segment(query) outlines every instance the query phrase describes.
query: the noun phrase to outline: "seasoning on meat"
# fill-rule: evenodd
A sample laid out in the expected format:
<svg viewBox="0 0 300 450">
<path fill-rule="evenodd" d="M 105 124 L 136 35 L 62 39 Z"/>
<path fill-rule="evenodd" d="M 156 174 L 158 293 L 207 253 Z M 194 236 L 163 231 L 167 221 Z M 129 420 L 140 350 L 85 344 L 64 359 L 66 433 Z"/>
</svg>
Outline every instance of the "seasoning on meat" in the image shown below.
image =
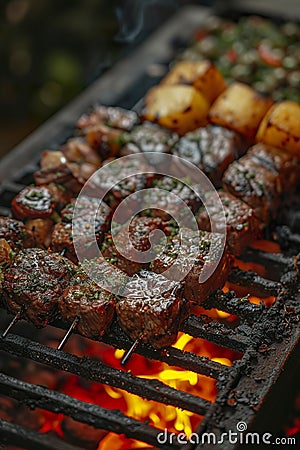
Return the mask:
<svg viewBox="0 0 300 450">
<path fill-rule="evenodd" d="M 56 203 L 53 198 L 51 193 L 47 186 L 28 186 L 21 191 L 12 201 L 12 209 L 13 213 L 16 218 L 20 219 L 31 218 L 29 219 L 38 218 L 45 218 L 51 216 L 55 209 Z"/>
<path fill-rule="evenodd" d="M 110 293 L 103 289 L 79 271 L 71 280 L 69 285 L 65 290 L 58 304 L 60 314 L 67 322 L 72 323 L 77 316 L 79 319 L 77 329 L 80 334 L 87 337 L 100 339 L 101 337 L 109 327 L 113 319 L 115 309 L 116 301 L 115 297 Z"/>
<path fill-rule="evenodd" d="M 115 128 L 126 131 L 130 131 L 133 127 L 138 121 L 138 117 L 136 113 L 132 111 L 117 107 L 98 105 L 94 109 L 91 113 L 85 114 L 80 117 L 77 123 L 77 127 L 82 130 L 84 130 L 88 128 L 99 124 L 103 124 L 109 127 Z"/>
<path fill-rule="evenodd" d="M 25 248 L 29 248 L 34 246 L 34 237 L 31 230 L 27 229 L 25 225 L 19 220 L 13 219 L 6 217 L 0 216 L 0 237 L 6 240 L 10 246 L 14 251 Z"/>
<path fill-rule="evenodd" d="M 16 313 L 22 308 L 24 308 L 23 316 L 37 326 L 45 326 L 52 318 L 56 310 L 58 301 L 69 282 L 74 272 L 74 267 L 72 263 L 62 256 L 39 249 L 34 248 L 21 251 L 14 259 L 10 267 L 5 271 L 3 287 L 4 298 L 10 311 Z"/>
<path fill-rule="evenodd" d="M 142 334 L 141 341 L 150 344 L 156 348 L 160 348 L 172 345 L 176 340 L 179 327 L 182 321 L 187 316 L 187 306 L 185 301 L 180 294 L 181 287 L 179 283 L 173 282 L 163 277 L 162 275 L 142 270 L 139 274 L 134 275 L 125 287 L 124 296 L 117 304 L 116 308 L 118 321 L 125 332 L 134 340 L 138 339 Z M 162 288 L 165 291 L 161 293 Z"/>
<path fill-rule="evenodd" d="M 229 251 L 235 255 L 240 255 L 245 248 L 250 244 L 252 240 L 260 236 L 260 224 L 256 217 L 253 209 L 241 200 L 226 192 L 221 191 L 218 193 L 222 203 L 226 221 L 226 237 L 229 249 Z M 223 226 L 223 212 L 221 209 L 220 205 L 213 202 L 213 197 L 208 195 L 205 203 L 206 208 L 201 207 L 197 216 L 197 220 L 200 230 L 211 231 L 211 225 L 210 220 L 214 222 L 216 232 L 220 231 Z M 210 210 L 210 219 L 206 209 Z"/>
<path fill-rule="evenodd" d="M 176 273 L 176 279 L 179 276 L 183 278 L 184 290 L 184 296 L 187 300 L 197 304 L 201 304 L 206 299 L 210 293 L 223 286 L 227 278 L 231 263 L 231 259 L 226 247 L 223 252 L 222 237 L 219 233 L 211 233 L 204 231 L 199 231 L 199 235 L 186 229 L 186 236 L 183 241 L 179 235 L 170 240 L 156 259 L 152 262 L 150 266 L 153 271 L 157 273 L 164 273 L 167 278 L 166 270 L 172 268 Z M 214 270 L 210 277 L 205 282 L 200 282 L 200 276 L 210 272 L 213 268 Z M 179 252 L 181 253 L 179 258 Z"/>
</svg>

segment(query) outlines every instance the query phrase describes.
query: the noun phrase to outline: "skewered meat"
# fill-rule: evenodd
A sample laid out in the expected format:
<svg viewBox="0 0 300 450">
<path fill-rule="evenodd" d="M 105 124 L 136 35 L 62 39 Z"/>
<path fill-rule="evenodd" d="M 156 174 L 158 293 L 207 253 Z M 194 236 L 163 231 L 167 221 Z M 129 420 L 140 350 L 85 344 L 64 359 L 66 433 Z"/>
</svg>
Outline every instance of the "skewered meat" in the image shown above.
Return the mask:
<svg viewBox="0 0 300 450">
<path fill-rule="evenodd" d="M 70 280 L 74 272 L 74 267 L 72 263 L 62 256 L 39 249 L 33 248 L 20 251 L 18 255 L 14 258 L 13 262 L 5 272 L 3 286 L 4 298 L 10 311 L 16 314 L 23 306 L 24 310 L 24 317 L 38 326 L 45 326 L 51 319 L 56 310 L 57 302 Z"/>
<path fill-rule="evenodd" d="M 56 203 L 53 197 L 51 192 L 47 186 L 28 186 L 21 191 L 12 201 L 12 210 L 15 217 L 19 219 L 23 219 L 28 218 L 32 219 L 37 218 L 45 218 L 51 216 L 55 209 Z"/>
<path fill-rule="evenodd" d="M 143 201 L 144 214 L 154 217 L 160 217 L 164 220 L 170 220 L 171 217 L 177 218 L 186 212 L 182 209 L 182 204 L 181 200 L 185 202 L 194 213 L 198 210 L 202 202 L 196 192 L 192 190 L 189 186 L 179 180 L 180 179 L 163 176 L 162 178 L 154 179 L 151 185 L 151 188 L 157 188 L 156 192 L 152 190 L 145 194 Z M 168 191 L 176 196 L 168 195 Z M 157 206 L 154 208 L 151 206 L 153 205 Z M 166 212 L 170 210 L 170 214 Z"/>
<path fill-rule="evenodd" d="M 136 127 L 131 131 L 129 138 L 129 142 L 126 146 L 121 149 L 121 155 L 123 156 L 129 154 L 142 152 L 143 153 L 149 152 L 166 153 L 170 153 L 173 146 L 178 140 L 178 135 L 166 129 L 150 122 L 146 122 Z"/>
<path fill-rule="evenodd" d="M 242 201 L 227 192 L 219 192 L 219 196 L 223 206 L 226 222 L 227 241 L 230 252 L 236 255 L 240 255 L 245 248 L 250 244 L 253 239 L 257 238 L 260 234 L 260 230 L 259 223 L 252 208 Z M 198 225 L 201 230 L 211 231 L 211 225 L 210 220 L 211 219 L 214 223 L 216 227 L 216 232 L 221 231 L 220 228 L 223 224 L 223 216 L 221 208 L 212 200 L 212 196 L 208 196 L 206 200 L 206 207 L 207 208 L 202 207 L 199 211 L 197 218 Z M 210 219 L 206 209 L 210 210 Z"/>
<path fill-rule="evenodd" d="M 167 223 L 158 218 L 140 217 L 136 217 L 131 222 L 129 226 L 129 235 L 127 235 L 127 228 L 121 227 L 119 232 L 116 235 L 113 240 L 111 235 L 107 234 L 102 245 L 102 253 L 106 260 L 114 265 L 129 275 L 136 273 L 142 268 L 148 267 L 148 263 L 139 262 L 135 260 L 134 255 L 135 250 L 142 252 L 148 251 L 151 247 L 149 236 L 154 230 L 161 230 L 167 235 L 169 231 L 167 225 Z M 123 255 L 119 253 L 114 243 L 115 242 L 122 250 Z M 153 247 L 155 244 L 153 241 L 152 243 Z M 153 252 L 153 258 L 156 256 Z"/>
<path fill-rule="evenodd" d="M 55 251 L 60 252 L 65 249 L 65 256 L 77 264 L 77 258 L 74 247 L 73 240 L 73 233 L 75 229 L 77 239 L 86 252 L 95 236 L 97 243 L 100 244 L 104 237 L 104 232 L 108 230 L 111 214 L 111 209 L 102 201 L 99 206 L 99 201 L 95 198 L 85 196 L 81 195 L 77 201 L 76 208 L 76 225 L 72 233 L 72 220 L 75 207 L 76 199 L 72 199 L 71 203 L 66 206 L 61 212 L 62 222 L 55 224 L 51 238 L 51 248 Z M 95 235 L 91 232 L 94 212 L 97 211 L 95 222 Z"/>
<path fill-rule="evenodd" d="M 25 227 L 23 223 L 17 220 L 6 217 L 0 217 L 0 237 L 6 240 L 13 250 L 20 250 L 18 249 L 33 247 L 34 245 L 34 237 L 31 231 Z"/>
<path fill-rule="evenodd" d="M 152 262 L 150 266 L 153 271 L 157 273 L 164 273 L 168 269 L 176 270 L 176 279 L 179 276 L 184 279 L 184 297 L 189 301 L 200 304 L 205 300 L 210 293 L 223 286 L 227 278 L 231 263 L 231 259 L 226 248 L 222 253 L 221 236 L 216 233 L 209 233 L 205 231 L 199 231 L 199 236 L 193 232 L 186 231 L 186 238 L 183 242 L 179 236 L 170 239 L 166 246 L 156 259 Z M 210 277 L 204 282 L 199 281 L 200 276 L 205 274 L 214 269 Z M 191 267 L 190 271 L 185 276 L 185 269 Z M 180 250 L 183 254 L 177 259 Z M 174 273 L 169 276 L 174 280 Z M 163 274 L 167 277 L 169 275 Z"/>
<path fill-rule="evenodd" d="M 77 123 L 77 127 L 83 130 L 90 127 L 95 125 L 102 124 L 106 125 L 109 127 L 115 128 L 126 131 L 130 131 L 133 127 L 139 120 L 137 115 L 134 111 L 123 109 L 123 108 L 100 105 L 95 107 L 95 108 L 91 113 L 82 115 L 79 119 Z"/>
<path fill-rule="evenodd" d="M 30 219 L 26 221 L 26 227 L 29 232 L 32 232 L 34 239 L 34 246 L 47 249 L 50 245 L 51 241 L 51 236 L 54 224 L 52 220 L 47 218 L 43 219 L 38 218 L 36 219 Z"/>
<path fill-rule="evenodd" d="M 248 153 L 244 156 L 230 165 L 224 174 L 223 179 L 223 183 L 224 189 L 242 200 L 253 208 L 258 218 L 265 224 L 275 217 L 279 208 L 283 191 L 287 186 L 289 190 L 294 186 L 299 175 L 298 165 L 294 157 L 289 155 L 278 149 L 274 149 L 258 144 L 250 149 Z"/>
<path fill-rule="evenodd" d="M 86 162 L 94 165 L 100 168 L 101 164 L 101 159 L 97 153 L 95 149 L 94 149 L 82 138 L 70 138 L 66 143 L 61 149 L 62 152 L 66 159 L 71 162 L 75 162 L 79 164 Z"/>
<path fill-rule="evenodd" d="M 69 285 L 65 290 L 62 297 L 59 301 L 58 305 L 61 316 L 67 321 L 72 323 L 77 316 L 80 319 L 77 326 L 78 332 L 84 336 L 99 339 L 109 327 L 113 319 L 115 309 L 116 301 L 115 297 L 110 293 L 103 289 L 79 271 L 71 280 Z"/>
<path fill-rule="evenodd" d="M 176 340 L 178 330 L 182 320 L 187 316 L 187 306 L 180 293 L 180 284 L 166 279 L 162 275 L 142 270 L 139 274 L 134 275 L 125 287 L 124 296 L 117 304 L 116 308 L 118 321 L 126 333 L 134 340 L 142 336 L 141 340 L 145 343 L 150 343 L 156 348 L 162 348 L 173 344 Z M 161 288 L 166 291 L 159 293 Z"/>
<path fill-rule="evenodd" d="M 173 150 L 174 154 L 193 163 L 198 167 L 208 176 L 215 186 L 220 186 L 223 173 L 231 162 L 235 160 L 243 150 L 240 137 L 237 133 L 218 126 L 209 125 L 188 133 L 178 141 Z"/>
</svg>

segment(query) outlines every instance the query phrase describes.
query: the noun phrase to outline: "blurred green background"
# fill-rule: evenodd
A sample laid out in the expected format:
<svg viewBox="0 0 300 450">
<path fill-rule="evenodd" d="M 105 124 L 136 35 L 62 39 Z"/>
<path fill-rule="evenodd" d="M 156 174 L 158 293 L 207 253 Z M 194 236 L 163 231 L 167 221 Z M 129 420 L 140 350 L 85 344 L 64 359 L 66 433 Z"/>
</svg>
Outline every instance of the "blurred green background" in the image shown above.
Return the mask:
<svg viewBox="0 0 300 450">
<path fill-rule="evenodd" d="M 0 55 L 1 59 L 0 74 L 0 156 L 5 153 L 31 131 L 61 107 L 114 63 L 115 60 L 128 52 L 181 6 L 187 3 L 195 3 L 187 0 L 64 0 L 0 0 Z M 148 9 L 142 18 L 141 6 Z M 125 40 L 116 39 L 124 36 Z"/>
</svg>

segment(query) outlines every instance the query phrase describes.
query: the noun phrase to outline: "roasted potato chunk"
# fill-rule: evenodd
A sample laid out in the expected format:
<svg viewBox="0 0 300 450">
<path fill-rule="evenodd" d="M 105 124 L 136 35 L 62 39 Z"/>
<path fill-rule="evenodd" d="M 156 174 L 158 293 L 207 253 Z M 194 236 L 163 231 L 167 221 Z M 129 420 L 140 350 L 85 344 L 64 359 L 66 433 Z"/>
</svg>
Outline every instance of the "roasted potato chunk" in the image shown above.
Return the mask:
<svg viewBox="0 0 300 450">
<path fill-rule="evenodd" d="M 146 95 L 143 118 L 150 121 L 158 123 L 182 135 L 189 131 L 193 130 L 207 123 L 207 116 L 209 104 L 206 98 L 192 86 L 176 85 L 170 86 L 162 85 L 151 88 Z"/>
<path fill-rule="evenodd" d="M 162 85 L 176 85 L 178 84 L 191 85 L 203 94 L 211 104 L 226 88 L 226 83 L 222 75 L 213 63 L 207 60 L 202 61 L 182 61 L 177 63 L 170 71 L 162 81 Z"/>
<path fill-rule="evenodd" d="M 264 117 L 257 132 L 256 140 L 261 142 L 287 150 L 300 157 L 300 105 L 291 101 L 283 101 L 273 105 Z"/>
<path fill-rule="evenodd" d="M 210 109 L 208 117 L 211 122 L 233 130 L 241 134 L 250 141 L 254 139 L 259 125 L 262 119 L 272 104 L 272 100 L 264 97 L 256 92 L 253 88 L 242 83 L 233 83 L 217 98 Z"/>
</svg>

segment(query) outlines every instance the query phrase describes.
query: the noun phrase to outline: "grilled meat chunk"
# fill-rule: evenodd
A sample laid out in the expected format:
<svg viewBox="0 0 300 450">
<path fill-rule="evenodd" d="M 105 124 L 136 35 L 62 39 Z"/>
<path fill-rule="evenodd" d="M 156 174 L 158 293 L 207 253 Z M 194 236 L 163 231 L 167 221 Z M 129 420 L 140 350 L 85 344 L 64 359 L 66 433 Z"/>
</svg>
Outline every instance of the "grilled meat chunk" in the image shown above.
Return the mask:
<svg viewBox="0 0 300 450">
<path fill-rule="evenodd" d="M 50 245 L 51 241 L 51 236 L 54 224 L 52 220 L 48 218 L 44 219 L 36 218 L 38 219 L 30 219 L 26 221 L 26 227 L 29 232 L 33 234 L 34 242 L 34 246 L 47 249 Z"/>
<path fill-rule="evenodd" d="M 72 263 L 62 256 L 39 249 L 34 248 L 21 251 L 14 259 L 10 267 L 5 271 L 3 287 L 4 298 L 10 311 L 16 314 L 23 306 L 24 310 L 24 317 L 37 326 L 45 326 L 51 319 L 56 310 L 58 300 L 69 282 L 74 272 L 74 267 Z"/>
<path fill-rule="evenodd" d="M 65 290 L 58 304 L 61 317 L 71 324 L 77 316 L 79 320 L 77 327 L 79 333 L 86 337 L 100 339 L 112 322 L 115 310 L 116 300 L 112 294 L 103 289 L 90 279 L 79 272 L 72 279 L 69 285 Z"/>
<path fill-rule="evenodd" d="M 247 154 L 253 161 L 257 162 L 267 169 L 277 174 L 281 185 L 280 190 L 288 195 L 295 189 L 300 176 L 300 164 L 298 159 L 286 151 L 265 144 L 259 143 L 250 148 Z"/>
<path fill-rule="evenodd" d="M 132 111 L 117 107 L 113 107 L 109 106 L 100 105 L 95 107 L 91 113 L 82 115 L 79 119 L 77 123 L 77 127 L 82 130 L 84 130 L 88 128 L 99 124 L 103 124 L 109 127 L 115 128 L 126 131 L 130 131 L 133 127 L 138 121 L 138 117 L 136 113 Z"/>
<path fill-rule="evenodd" d="M 70 138 L 66 143 L 61 149 L 63 154 L 68 161 L 78 163 L 79 165 L 85 162 L 92 164 L 98 167 L 102 166 L 101 165 L 101 159 L 94 148 L 89 145 L 84 138 Z"/>
<path fill-rule="evenodd" d="M 155 250 L 153 247 L 159 242 L 150 242 L 149 237 L 154 230 L 162 230 L 164 234 L 168 234 L 170 232 L 167 223 L 158 218 L 144 217 L 135 217 L 129 225 L 129 235 L 127 232 L 127 228 L 121 227 L 119 232 L 116 235 L 113 240 L 111 235 L 107 234 L 102 245 L 102 254 L 108 262 L 114 265 L 129 275 L 136 273 L 143 267 L 145 268 L 148 266 L 148 262 L 138 262 L 135 257 L 134 252 L 136 251 L 143 252 L 147 251 L 151 248 L 152 260 L 155 256 Z M 115 242 L 122 251 L 122 254 L 116 249 Z M 161 240 L 159 236 L 157 240 Z"/>
<path fill-rule="evenodd" d="M 257 218 L 262 221 L 264 225 L 267 225 L 271 219 L 275 218 L 280 204 L 282 189 L 280 179 L 277 172 L 264 167 L 259 161 L 254 159 L 251 153 L 244 156 L 230 165 L 224 174 L 223 179 L 223 186 L 225 190 L 242 200 L 255 210 Z"/>
<path fill-rule="evenodd" d="M 34 241 L 34 237 L 31 231 L 20 221 L 6 217 L 0 216 L 0 238 L 5 239 L 13 250 L 15 251 L 20 249 L 33 247 L 35 245 Z"/>
<path fill-rule="evenodd" d="M 218 192 L 222 203 L 226 221 L 227 242 L 229 249 L 229 251 L 235 255 L 240 255 L 246 247 L 250 244 L 252 240 L 260 236 L 260 224 L 253 209 L 241 200 L 226 192 Z M 201 230 L 211 231 L 211 226 L 210 219 L 213 221 L 217 232 L 220 231 L 223 223 L 223 215 L 219 205 L 213 202 L 211 196 L 207 196 L 206 205 L 210 212 L 210 218 L 209 217 L 206 208 L 202 207 L 199 211 L 197 218 L 198 225 Z"/>
<path fill-rule="evenodd" d="M 134 275 L 125 287 L 124 296 L 117 304 L 116 308 L 118 321 L 125 332 L 134 340 L 138 338 L 142 334 L 142 342 L 149 344 L 156 348 L 162 348 L 173 344 L 176 340 L 178 330 L 182 320 L 187 316 L 187 308 L 186 303 L 182 298 L 180 294 L 180 284 L 175 282 L 171 282 L 161 275 L 142 270 L 139 274 Z M 163 288 L 164 292 L 160 292 Z"/>
<path fill-rule="evenodd" d="M 57 167 L 61 165 L 61 164 L 65 164 L 67 160 L 63 153 L 59 150 L 46 150 L 41 154 L 40 165 L 41 169 L 47 169 Z"/>
<path fill-rule="evenodd" d="M 220 186 L 223 173 L 231 162 L 232 162 L 242 153 L 242 146 L 240 137 L 234 132 L 218 126 L 209 125 L 188 133 L 178 141 L 173 150 L 174 154 L 193 163 L 198 167 L 208 176 L 215 186 Z"/>
<path fill-rule="evenodd" d="M 179 180 L 179 179 L 163 176 L 163 177 L 153 180 L 151 187 L 157 189 L 156 191 L 151 190 L 149 193 L 145 193 L 143 204 L 142 206 L 144 211 L 143 214 L 161 218 L 164 220 L 170 220 L 171 217 L 178 219 L 180 217 L 184 220 L 185 211 L 183 210 L 181 201 L 184 201 L 194 214 L 198 210 L 202 202 L 196 192 L 192 190 L 189 186 Z M 153 205 L 157 206 L 154 208 L 151 206 Z M 167 194 L 169 193 L 174 194 L 174 195 Z"/>
<path fill-rule="evenodd" d="M 149 122 L 145 122 L 140 125 L 135 127 L 130 133 L 129 142 L 126 146 L 121 149 L 121 155 L 123 156 L 129 154 L 142 152 L 143 153 L 149 152 L 166 153 L 170 153 L 173 146 L 179 140 L 178 135 L 164 128 Z"/>
<path fill-rule="evenodd" d="M 55 209 L 56 203 L 49 188 L 46 186 L 28 186 L 21 191 L 12 201 L 12 210 L 15 217 L 19 219 L 24 219 L 45 218 L 51 216 Z"/>
<path fill-rule="evenodd" d="M 104 234 L 107 230 L 109 226 L 111 215 L 111 209 L 103 202 L 99 205 L 98 199 L 85 196 L 80 196 L 77 201 L 76 208 L 76 220 L 72 231 L 72 224 L 73 214 L 75 207 L 76 199 L 72 199 L 71 203 L 66 206 L 61 212 L 62 222 L 55 224 L 51 238 L 51 247 L 53 250 L 58 252 L 65 251 L 65 256 L 75 263 L 78 261 L 73 242 L 73 233 L 75 232 L 76 236 L 85 252 L 86 258 L 89 254 L 90 257 L 96 256 L 88 252 L 92 241 L 96 238 L 97 243 L 100 244 L 104 238 Z M 92 225 L 94 212 L 97 211 L 95 222 L 95 233 L 93 232 Z"/>
<path fill-rule="evenodd" d="M 11 247 L 5 238 L 0 238 L 0 285 L 1 283 L 1 265 L 3 264 L 10 263 L 11 261 L 12 256 L 13 258 L 14 253 Z M 1 292 L 1 285 L 0 287 L 0 294 Z"/>
<path fill-rule="evenodd" d="M 186 238 L 183 242 L 179 236 L 170 239 L 166 246 L 157 258 L 152 262 L 150 266 L 153 271 L 157 273 L 162 273 L 167 277 L 171 279 L 184 279 L 184 296 L 187 300 L 200 305 L 212 292 L 223 286 L 227 278 L 231 263 L 231 259 L 226 248 L 222 252 L 222 241 L 220 235 L 216 233 L 210 233 L 203 231 L 199 231 L 199 236 L 192 232 L 186 231 Z M 202 282 L 200 277 L 207 275 L 212 270 L 214 271 L 206 281 Z M 172 273 L 166 274 L 166 269 L 171 269 Z M 178 258 L 179 250 L 182 254 Z M 191 268 L 189 272 L 185 275 L 186 271 Z"/>
</svg>

